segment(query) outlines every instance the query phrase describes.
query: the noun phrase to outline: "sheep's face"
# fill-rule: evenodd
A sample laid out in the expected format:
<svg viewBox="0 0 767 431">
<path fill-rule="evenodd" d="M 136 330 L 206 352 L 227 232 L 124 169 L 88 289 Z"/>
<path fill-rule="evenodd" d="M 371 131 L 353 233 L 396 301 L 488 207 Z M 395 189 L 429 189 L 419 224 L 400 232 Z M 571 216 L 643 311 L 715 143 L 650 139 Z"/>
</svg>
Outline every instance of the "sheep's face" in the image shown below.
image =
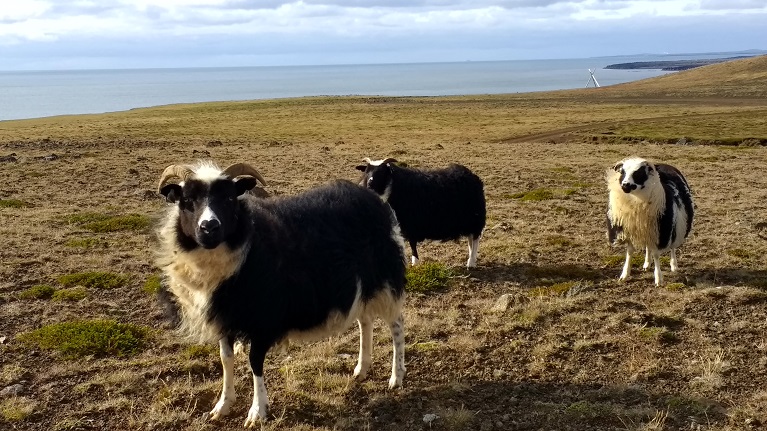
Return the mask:
<svg viewBox="0 0 767 431">
<path fill-rule="evenodd" d="M 177 203 L 179 210 L 179 221 L 178 226 L 180 239 L 184 242 L 193 242 L 197 245 L 207 249 L 214 249 L 236 232 L 240 206 L 237 198 L 252 188 L 256 186 L 256 179 L 249 176 L 238 177 L 233 180 L 224 176 L 220 176 L 215 178 L 205 179 L 194 177 L 180 184 L 169 184 L 162 188 L 161 192 L 169 202 Z"/>
<path fill-rule="evenodd" d="M 379 160 L 356 166 L 356 169 L 363 172 L 360 182 L 361 185 L 373 191 L 381 197 L 386 202 L 391 191 L 391 181 L 392 177 L 391 166 L 391 162 L 385 162 L 382 160 Z"/>
<path fill-rule="evenodd" d="M 638 158 L 631 158 L 619 162 L 614 166 L 614 170 L 620 174 L 618 179 L 620 186 L 624 193 L 628 193 L 642 194 L 649 182 L 657 176 L 654 165 L 646 160 Z"/>
</svg>

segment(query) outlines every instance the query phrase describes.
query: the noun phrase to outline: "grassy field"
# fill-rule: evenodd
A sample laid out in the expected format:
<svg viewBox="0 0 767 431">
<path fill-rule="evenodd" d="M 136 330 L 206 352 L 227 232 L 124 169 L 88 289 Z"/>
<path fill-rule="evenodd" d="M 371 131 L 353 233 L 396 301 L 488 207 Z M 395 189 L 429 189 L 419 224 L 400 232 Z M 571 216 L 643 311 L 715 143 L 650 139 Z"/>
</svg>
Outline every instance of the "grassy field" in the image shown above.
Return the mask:
<svg viewBox="0 0 767 431">
<path fill-rule="evenodd" d="M 355 164 L 364 157 L 392 156 L 413 166 L 439 166 L 461 162 L 484 178 L 489 220 L 481 242 L 478 269 L 465 271 L 466 243 L 427 243 L 419 248 L 431 275 L 413 273 L 413 280 L 438 277 L 438 289 L 410 292 L 406 303 L 407 373 L 402 390 L 386 390 L 391 349 L 385 328 L 376 328 L 372 374 L 362 383 L 351 379 L 357 351 L 357 329 L 322 342 L 270 352 L 265 369 L 271 404 L 266 430 L 756 430 L 767 425 L 767 178 L 761 172 L 767 161 L 767 56 L 681 72 L 665 77 L 599 89 L 507 95 L 426 98 L 336 97 L 169 106 L 115 113 L 0 122 L 0 383 L 0 428 L 26 430 L 204 430 L 241 428 L 250 403 L 252 384 L 244 356 L 236 360 L 238 400 L 229 418 L 209 423 L 202 417 L 213 405 L 221 386 L 217 347 L 186 342 L 169 326 L 155 297 L 160 281 L 153 262 L 154 228 L 167 206 L 154 190 L 165 165 L 211 158 L 222 165 L 243 161 L 257 165 L 275 195 L 291 195 L 334 178 L 357 179 Z M 664 266 L 665 287 L 653 287 L 652 272 L 641 272 L 641 256 L 630 280 L 619 283 L 622 250 L 609 248 L 604 231 L 605 169 L 633 154 L 680 167 L 693 188 L 697 211 L 692 236 L 679 254 L 680 272 L 673 274 Z"/>
</svg>

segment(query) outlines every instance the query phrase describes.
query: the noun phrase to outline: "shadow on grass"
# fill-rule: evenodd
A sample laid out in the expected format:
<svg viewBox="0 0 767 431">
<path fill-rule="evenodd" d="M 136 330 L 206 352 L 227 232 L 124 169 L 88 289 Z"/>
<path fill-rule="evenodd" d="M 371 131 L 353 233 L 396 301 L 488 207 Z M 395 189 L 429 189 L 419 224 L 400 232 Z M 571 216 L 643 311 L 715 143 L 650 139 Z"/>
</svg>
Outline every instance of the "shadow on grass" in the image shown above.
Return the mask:
<svg viewBox="0 0 767 431">
<path fill-rule="evenodd" d="M 717 423 L 725 420 L 725 408 L 712 400 L 668 393 L 656 393 L 637 387 L 592 384 L 588 385 L 529 382 L 493 382 L 481 381 L 473 384 L 447 384 L 409 391 L 402 396 L 394 395 L 372 400 L 356 399 L 349 401 L 360 404 L 366 416 L 338 429 L 347 430 L 367 429 L 374 430 L 417 430 L 430 428 L 424 421 L 424 415 L 431 413 L 440 416 L 431 423 L 431 429 L 456 430 L 492 429 L 517 430 L 587 430 L 626 429 L 628 424 L 648 424 L 659 411 L 668 412 L 664 429 L 690 429 L 690 423 Z M 358 394 L 349 394 L 355 398 Z"/>
<path fill-rule="evenodd" d="M 489 262 L 470 270 L 470 276 L 482 281 L 491 283 L 506 282 L 513 282 L 539 284 L 547 282 L 551 283 L 580 280 L 597 282 L 609 279 L 615 278 L 614 270 L 610 268 L 595 268 L 591 266 L 580 264 L 564 263 L 560 265 L 536 265 L 529 263 L 500 264 L 496 262 Z"/>
<path fill-rule="evenodd" d="M 761 269 L 737 268 L 728 267 L 724 268 L 720 268 L 696 270 L 686 270 L 682 269 L 687 275 L 690 281 L 696 284 L 730 285 L 745 285 L 755 287 L 763 290 L 767 290 L 767 270 Z"/>
</svg>

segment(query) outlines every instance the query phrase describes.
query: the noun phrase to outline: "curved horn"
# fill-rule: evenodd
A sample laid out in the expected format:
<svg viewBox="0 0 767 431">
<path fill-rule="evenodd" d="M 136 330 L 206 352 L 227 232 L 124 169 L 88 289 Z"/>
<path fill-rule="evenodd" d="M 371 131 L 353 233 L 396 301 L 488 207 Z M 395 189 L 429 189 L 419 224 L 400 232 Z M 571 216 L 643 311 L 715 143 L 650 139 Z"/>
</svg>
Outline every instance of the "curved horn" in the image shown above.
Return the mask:
<svg viewBox="0 0 767 431">
<path fill-rule="evenodd" d="M 381 165 L 387 164 L 390 163 L 397 163 L 398 161 L 394 158 L 389 157 L 389 158 L 384 159 L 381 163 Z"/>
<path fill-rule="evenodd" d="M 178 178 L 182 181 L 184 181 L 193 175 L 194 171 L 190 168 L 186 166 L 182 165 L 171 165 L 166 167 L 161 176 L 158 186 L 158 191 L 161 191 L 163 187 L 167 184 L 170 179 L 174 178 Z"/>
<path fill-rule="evenodd" d="M 231 165 L 224 170 L 223 173 L 233 178 L 242 175 L 249 175 L 254 177 L 258 180 L 265 186 L 267 185 L 266 181 L 256 169 L 250 165 L 245 163 L 237 163 Z"/>
</svg>

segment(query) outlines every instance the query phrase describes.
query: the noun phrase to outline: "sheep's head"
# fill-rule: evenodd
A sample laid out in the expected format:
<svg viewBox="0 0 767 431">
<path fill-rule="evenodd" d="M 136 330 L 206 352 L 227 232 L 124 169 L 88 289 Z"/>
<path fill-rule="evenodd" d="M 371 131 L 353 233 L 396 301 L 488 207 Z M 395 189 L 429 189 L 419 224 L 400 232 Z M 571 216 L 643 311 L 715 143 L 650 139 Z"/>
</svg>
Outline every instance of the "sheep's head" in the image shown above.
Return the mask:
<svg viewBox="0 0 767 431">
<path fill-rule="evenodd" d="M 359 184 L 370 189 L 380 196 L 386 202 L 391 191 L 391 168 L 392 164 L 398 161 L 393 158 L 388 158 L 381 160 L 372 160 L 366 157 L 360 165 L 356 166 L 356 169 L 362 171 L 363 175 L 360 179 Z"/>
<path fill-rule="evenodd" d="M 633 193 L 642 194 L 648 185 L 658 178 L 655 166 L 650 162 L 641 158 L 630 158 L 617 162 L 612 169 L 619 174 L 613 176 L 618 183 L 623 192 L 627 194 Z"/>
<path fill-rule="evenodd" d="M 255 168 L 246 164 L 233 164 L 223 171 L 210 164 L 203 164 L 195 167 L 183 165 L 171 165 L 166 168 L 160 178 L 158 189 L 168 202 L 177 204 L 179 209 L 179 228 L 184 237 L 200 246 L 210 249 L 218 246 L 236 231 L 240 209 L 239 202 L 237 198 L 255 187 L 258 181 L 265 185 L 265 181 Z M 179 183 L 170 183 L 174 179 L 179 179 Z"/>
</svg>

